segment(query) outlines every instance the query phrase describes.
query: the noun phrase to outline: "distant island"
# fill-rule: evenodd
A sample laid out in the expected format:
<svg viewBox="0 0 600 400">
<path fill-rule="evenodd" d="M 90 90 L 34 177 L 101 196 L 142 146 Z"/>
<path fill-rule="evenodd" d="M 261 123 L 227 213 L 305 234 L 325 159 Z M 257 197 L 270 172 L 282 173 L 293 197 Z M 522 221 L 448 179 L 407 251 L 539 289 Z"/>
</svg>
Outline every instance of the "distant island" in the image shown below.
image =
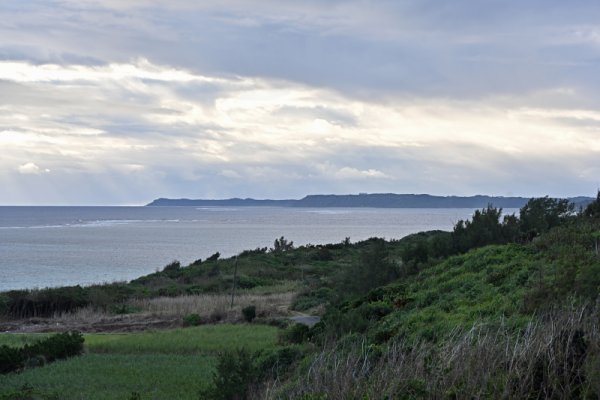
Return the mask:
<svg viewBox="0 0 600 400">
<path fill-rule="evenodd" d="M 195 199 L 175 199 L 159 198 L 146 205 L 149 206 L 176 206 L 217 207 L 229 206 L 242 207 L 250 206 L 285 207 L 330 208 L 336 207 L 351 208 L 363 207 L 368 208 L 482 208 L 490 205 L 500 208 L 522 208 L 530 198 L 522 197 L 509 197 L 480 195 L 472 196 L 437 196 L 425 194 L 361 193 L 356 195 L 308 195 L 301 199 L 274 200 L 270 199 L 234 198 L 217 200 Z M 580 196 L 567 199 L 578 207 L 585 206 L 595 199 L 588 197 Z"/>
</svg>

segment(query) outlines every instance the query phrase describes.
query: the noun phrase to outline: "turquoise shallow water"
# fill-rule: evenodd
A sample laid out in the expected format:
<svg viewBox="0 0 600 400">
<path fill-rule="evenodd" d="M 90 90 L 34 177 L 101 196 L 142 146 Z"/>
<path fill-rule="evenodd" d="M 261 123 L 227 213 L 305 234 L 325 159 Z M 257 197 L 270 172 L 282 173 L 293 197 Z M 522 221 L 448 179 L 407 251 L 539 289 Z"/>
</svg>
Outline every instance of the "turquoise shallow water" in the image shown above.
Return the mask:
<svg viewBox="0 0 600 400">
<path fill-rule="evenodd" d="M 205 258 L 218 251 L 224 256 L 231 256 L 243 250 L 272 245 L 274 239 L 283 235 L 297 245 L 339 242 L 349 236 L 353 242 L 371 237 L 399 238 L 411 233 L 433 229 L 450 230 L 456 221 L 472 216 L 473 209 L 319 209 L 263 207 L 216 208 L 176 207 L 0 207 L 0 290 L 106 282 L 131 279 L 155 271 L 175 259 L 187 264 L 198 258 Z"/>
</svg>

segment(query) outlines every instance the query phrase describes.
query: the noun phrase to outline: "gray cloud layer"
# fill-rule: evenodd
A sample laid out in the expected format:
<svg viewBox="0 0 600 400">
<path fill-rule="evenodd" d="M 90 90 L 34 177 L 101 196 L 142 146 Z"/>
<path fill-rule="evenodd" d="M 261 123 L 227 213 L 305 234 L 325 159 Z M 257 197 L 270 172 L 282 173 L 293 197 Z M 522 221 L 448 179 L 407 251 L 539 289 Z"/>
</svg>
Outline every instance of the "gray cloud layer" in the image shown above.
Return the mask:
<svg viewBox="0 0 600 400">
<path fill-rule="evenodd" d="M 112 0 L 8 1 L 0 4 L 0 138 L 0 184 L 11 189 L 0 194 L 0 204 L 139 204 L 158 196 L 213 197 L 246 196 L 283 198 L 315 193 L 377 191 L 473 194 L 571 195 L 592 193 L 600 183 L 600 126 L 598 60 L 600 49 L 600 6 L 597 2 L 518 1 L 327 1 L 292 2 Z"/>
</svg>

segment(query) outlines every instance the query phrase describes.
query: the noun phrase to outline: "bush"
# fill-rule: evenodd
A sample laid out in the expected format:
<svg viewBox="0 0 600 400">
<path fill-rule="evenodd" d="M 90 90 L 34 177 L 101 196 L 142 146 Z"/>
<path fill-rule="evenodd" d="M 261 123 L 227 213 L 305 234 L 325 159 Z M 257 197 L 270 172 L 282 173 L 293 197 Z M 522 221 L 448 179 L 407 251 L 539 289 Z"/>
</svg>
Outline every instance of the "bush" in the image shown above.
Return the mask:
<svg viewBox="0 0 600 400">
<path fill-rule="evenodd" d="M 27 345 L 22 349 L 28 358 L 40 355 L 44 357 L 49 362 L 74 356 L 81 354 L 83 351 L 84 338 L 80 332 L 74 331 L 72 332 L 67 332 L 55 335 L 31 345 Z"/>
<path fill-rule="evenodd" d="M 219 260 L 220 254 L 221 253 L 217 252 L 215 253 L 206 259 L 206 262 L 211 262 Z"/>
<path fill-rule="evenodd" d="M 200 390 L 200 398 L 214 400 L 244 400 L 248 399 L 249 391 L 251 384 L 258 378 L 258 372 L 254 365 L 253 361 L 257 355 L 249 352 L 243 349 L 221 353 L 218 358 L 216 369 L 213 375 L 213 381 L 211 385 Z"/>
<path fill-rule="evenodd" d="M 74 286 L 70 287 L 52 288 L 38 290 L 20 290 L 10 291 L 4 294 L 1 307 L 7 316 L 17 318 L 42 317 L 49 317 L 57 313 L 70 312 L 89 304 L 88 291 L 80 286 Z"/>
<path fill-rule="evenodd" d="M 294 249 L 294 246 L 293 241 L 289 241 L 282 236 L 278 239 L 275 239 L 274 243 L 274 247 L 271 249 L 271 253 L 272 252 L 278 253 L 290 251 Z"/>
<path fill-rule="evenodd" d="M 307 291 L 298 295 L 294 300 L 291 306 L 293 310 L 304 311 L 314 307 L 318 306 L 327 302 L 332 295 L 332 290 L 326 287 L 322 287 L 316 290 Z"/>
<path fill-rule="evenodd" d="M 241 252 L 238 256 L 239 258 L 246 257 L 253 255 L 257 255 L 266 253 L 268 249 L 267 247 L 262 247 L 264 248 L 257 247 L 256 249 L 252 250 L 245 250 Z"/>
<path fill-rule="evenodd" d="M 297 323 L 284 330 L 280 335 L 280 340 L 284 342 L 298 344 L 302 343 L 308 339 L 310 333 L 310 329 L 308 326 L 301 324 Z"/>
<path fill-rule="evenodd" d="M 196 326 L 200 325 L 204 322 L 203 321 L 202 317 L 198 314 L 192 314 L 185 316 L 183 319 L 183 325 L 186 326 Z"/>
<path fill-rule="evenodd" d="M 249 306 L 245 307 L 242 310 L 242 314 L 245 320 L 249 323 L 253 321 L 256 316 L 256 308 L 253 304 Z"/>
<path fill-rule="evenodd" d="M 27 345 L 21 348 L 13 348 L 6 345 L 0 346 L 0 373 L 7 373 L 19 370 L 29 366 L 39 366 L 49 362 L 78 355 L 82 353 L 84 340 L 80 332 L 65 332 L 67 333 L 58 334 L 33 344 Z"/>
<path fill-rule="evenodd" d="M 321 247 L 312 255 L 312 259 L 316 261 L 329 261 L 334 259 L 333 255 L 331 251 L 326 247 Z"/>
<path fill-rule="evenodd" d="M 180 271 L 181 267 L 181 263 L 177 260 L 173 260 L 170 264 L 165 265 L 165 266 L 162 271 L 162 273 L 166 275 L 170 278 L 174 278 L 178 276 L 179 276 Z"/>
<path fill-rule="evenodd" d="M 263 353 L 257 358 L 257 369 L 261 375 L 261 378 L 266 379 L 272 378 L 276 379 L 280 378 L 283 374 L 287 373 L 296 362 L 302 358 L 303 354 L 300 346 L 293 345 L 279 348 Z"/>
<path fill-rule="evenodd" d="M 0 373 L 4 374 L 21 369 L 24 365 L 25 360 L 24 355 L 20 349 L 16 348 L 12 348 L 6 345 L 2 345 L 0 348 Z"/>
<path fill-rule="evenodd" d="M 239 275 L 236 280 L 236 287 L 243 289 L 251 289 L 258 286 L 267 286 L 270 282 L 266 279 L 262 279 L 258 277 L 252 277 L 244 275 Z"/>
<path fill-rule="evenodd" d="M 140 311 L 140 309 L 132 306 L 128 304 L 118 304 L 111 307 L 112 314 L 113 313 L 119 315 L 123 315 L 135 313 Z"/>
</svg>

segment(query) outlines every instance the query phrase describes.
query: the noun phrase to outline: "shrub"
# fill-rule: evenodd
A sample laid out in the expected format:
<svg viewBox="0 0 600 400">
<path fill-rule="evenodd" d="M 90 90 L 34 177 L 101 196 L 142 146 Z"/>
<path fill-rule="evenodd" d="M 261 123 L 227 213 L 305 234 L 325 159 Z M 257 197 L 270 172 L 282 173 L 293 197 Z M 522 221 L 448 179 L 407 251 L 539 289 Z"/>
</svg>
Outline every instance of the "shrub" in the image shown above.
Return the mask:
<svg viewBox="0 0 600 400">
<path fill-rule="evenodd" d="M 74 286 L 70 287 L 52 288 L 38 290 L 19 290 L 6 292 L 2 301 L 5 315 L 16 318 L 41 317 L 49 317 L 57 313 L 70 312 L 89 304 L 88 293 L 85 289 L 79 286 Z"/>
<path fill-rule="evenodd" d="M 163 268 L 162 272 L 169 272 L 178 271 L 181 267 L 180 261 L 174 260 Z"/>
<path fill-rule="evenodd" d="M 236 287 L 237 287 L 241 289 L 250 289 L 259 286 L 263 286 L 269 284 L 268 280 L 259 278 L 257 277 L 250 277 L 245 275 L 241 275 L 236 278 Z"/>
<path fill-rule="evenodd" d="M 132 306 L 128 304 L 118 304 L 111 307 L 111 311 L 115 314 L 120 315 L 130 314 L 135 313 L 140 311 L 140 309 Z"/>
<path fill-rule="evenodd" d="M 253 321 L 256 316 L 256 308 L 253 304 L 249 306 L 245 307 L 242 310 L 242 314 L 245 320 L 249 323 Z"/>
<path fill-rule="evenodd" d="M 379 320 L 393 311 L 393 307 L 386 302 L 382 301 L 377 301 L 365 304 L 360 307 L 360 311 L 363 316 L 364 317 L 369 320 Z"/>
<path fill-rule="evenodd" d="M 80 332 L 74 331 L 72 332 L 67 332 L 55 335 L 31 345 L 27 345 L 21 350 L 26 354 L 28 358 L 40 355 L 44 357 L 49 362 L 59 359 L 62 359 L 81 354 L 83 351 L 84 338 Z"/>
<path fill-rule="evenodd" d="M 250 386 L 258 378 L 258 372 L 254 365 L 253 361 L 256 355 L 249 352 L 243 349 L 221 353 L 218 358 L 216 369 L 213 375 L 213 380 L 211 385 L 200 390 L 200 398 L 214 400 L 244 400 L 248 399 Z"/>
<path fill-rule="evenodd" d="M 303 311 L 318 306 L 327 302 L 332 294 L 332 290 L 326 287 L 322 287 L 318 289 L 311 291 L 307 291 L 298 295 L 294 300 L 291 307 L 294 310 Z"/>
<path fill-rule="evenodd" d="M 256 249 L 252 250 L 245 250 L 241 252 L 238 256 L 239 257 L 245 257 L 253 255 L 257 255 L 266 253 L 268 249 L 267 247 L 262 247 L 264 248 L 257 247 Z"/>
<path fill-rule="evenodd" d="M 186 326 L 196 326 L 200 325 L 204 322 L 203 321 L 202 317 L 198 314 L 192 314 L 185 316 L 183 319 L 183 325 Z"/>
<path fill-rule="evenodd" d="M 0 373 L 4 374 L 10 372 L 15 371 L 23 367 L 25 361 L 24 356 L 21 349 L 15 348 L 10 347 L 6 345 L 2 345 L 0 348 Z"/>
<path fill-rule="evenodd" d="M 280 340 L 284 342 L 297 344 L 302 343 L 308 339 L 310 333 L 310 329 L 308 326 L 301 324 L 297 323 L 284 330 L 280 335 Z"/>
<path fill-rule="evenodd" d="M 80 332 L 67 332 L 52 336 L 46 339 L 33 344 L 27 345 L 21 348 L 13 348 L 6 345 L 0 346 L 0 373 L 8 373 L 22 369 L 27 366 L 31 367 L 44 365 L 47 362 L 51 362 L 58 359 L 62 359 L 78 355 L 82 353 L 84 340 Z"/>
<path fill-rule="evenodd" d="M 206 259 L 206 263 L 207 262 L 217 261 L 219 258 L 221 253 L 217 252 L 215 253 Z"/>
<path fill-rule="evenodd" d="M 274 243 L 274 247 L 271 250 L 271 252 L 279 253 L 284 252 L 286 252 L 294 249 L 294 246 L 293 241 L 289 241 L 282 236 L 278 239 L 275 239 Z"/>
<path fill-rule="evenodd" d="M 327 248 L 325 247 L 321 247 L 312 255 L 312 259 L 316 261 L 329 261 L 333 259 L 333 255 L 331 251 Z"/>
<path fill-rule="evenodd" d="M 300 346 L 293 345 L 291 346 L 286 346 L 262 353 L 260 355 L 257 359 L 257 369 L 264 379 L 272 378 L 277 379 L 287 372 L 291 370 L 291 368 L 303 355 L 303 353 Z"/>
</svg>

